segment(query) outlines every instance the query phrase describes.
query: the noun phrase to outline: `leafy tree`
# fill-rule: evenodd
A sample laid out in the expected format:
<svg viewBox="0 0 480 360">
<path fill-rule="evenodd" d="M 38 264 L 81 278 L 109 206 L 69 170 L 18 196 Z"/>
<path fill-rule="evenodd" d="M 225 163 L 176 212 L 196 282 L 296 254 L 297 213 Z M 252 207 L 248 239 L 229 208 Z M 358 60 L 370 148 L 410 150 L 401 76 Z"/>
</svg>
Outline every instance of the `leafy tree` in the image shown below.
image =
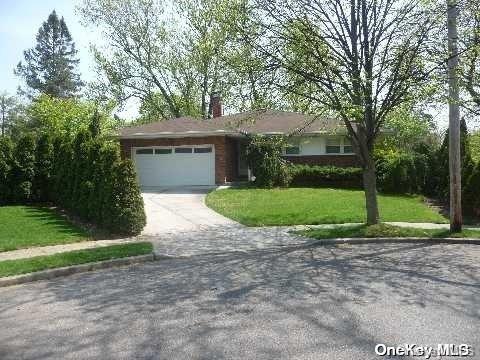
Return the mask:
<svg viewBox="0 0 480 360">
<path fill-rule="evenodd" d="M 467 99 L 463 104 L 467 109 L 472 111 L 478 115 L 480 104 L 480 26 L 480 0 L 471 0 L 459 3 L 463 15 L 460 19 L 460 28 L 459 45 L 461 46 L 462 60 L 460 71 L 461 79 L 461 85 L 468 95 Z"/>
<path fill-rule="evenodd" d="M 9 96 L 6 92 L 0 93 L 0 102 L 1 124 L 1 137 L 5 136 L 7 130 L 11 122 L 12 114 L 17 104 L 15 97 Z"/>
<path fill-rule="evenodd" d="M 43 93 L 51 96 L 63 98 L 71 97 L 79 91 L 82 85 L 79 74 L 75 70 L 79 62 L 76 57 L 77 51 L 64 19 L 58 17 L 54 10 L 40 28 L 36 37 L 37 45 L 33 48 L 24 51 L 24 57 L 25 63 L 20 62 L 17 66 L 15 73 L 24 79 L 27 86 L 31 89 L 30 96 L 34 93 Z"/>
<path fill-rule="evenodd" d="M 39 132 L 46 132 L 54 136 L 70 137 L 73 138 L 77 133 L 85 130 L 89 130 L 94 116 L 98 116 L 97 120 L 99 123 L 101 133 L 110 134 L 118 127 L 119 123 L 117 119 L 112 118 L 108 115 L 112 109 L 112 104 L 107 104 L 100 107 L 94 101 L 85 101 L 73 98 L 65 99 L 56 98 L 46 95 L 41 95 L 27 108 L 27 112 L 29 120 L 25 125 L 30 131 Z"/>
<path fill-rule="evenodd" d="M 434 132 L 436 127 L 431 115 L 425 113 L 417 110 L 409 104 L 396 108 L 387 118 L 384 126 L 388 133 L 380 137 L 375 147 L 385 150 L 390 150 L 410 152 L 418 151 L 426 145 L 436 150 L 439 146 L 437 136 Z"/>
<path fill-rule="evenodd" d="M 142 104 L 142 122 L 186 115 L 207 118 L 211 116 L 210 95 L 214 92 L 221 92 L 225 102 L 242 109 L 251 106 L 260 107 L 268 98 L 261 90 L 265 72 L 257 71 L 266 65 L 255 60 L 255 56 L 239 38 L 239 34 L 231 19 L 240 18 L 243 10 L 240 1 L 214 0 L 149 1 L 131 0 L 84 0 L 80 10 L 86 22 L 103 30 L 108 43 L 104 48 L 94 47 L 95 58 L 103 78 L 97 86 L 99 92 L 111 94 L 121 102 L 129 98 L 139 98 Z M 179 21 L 173 23 L 167 15 L 173 14 Z"/>
<path fill-rule="evenodd" d="M 334 115 L 343 120 L 356 153 L 359 157 L 364 171 L 364 187 L 366 198 L 367 224 L 379 223 L 375 167 L 373 153 L 375 141 L 389 115 L 399 106 L 410 99 L 415 87 L 423 83 L 427 78 L 423 60 L 429 49 L 429 36 L 434 25 L 426 9 L 420 3 L 397 0 L 378 1 L 374 0 L 299 0 L 293 1 L 283 0 L 272 2 L 264 0 L 255 0 L 251 18 L 261 29 L 262 38 L 248 38 L 248 42 L 255 45 L 256 52 L 269 60 L 271 68 L 282 70 L 284 76 L 279 78 L 279 86 L 291 93 L 310 100 L 319 108 L 331 109 Z M 292 86 L 292 78 L 297 83 L 309 84 L 301 87 Z"/>
</svg>

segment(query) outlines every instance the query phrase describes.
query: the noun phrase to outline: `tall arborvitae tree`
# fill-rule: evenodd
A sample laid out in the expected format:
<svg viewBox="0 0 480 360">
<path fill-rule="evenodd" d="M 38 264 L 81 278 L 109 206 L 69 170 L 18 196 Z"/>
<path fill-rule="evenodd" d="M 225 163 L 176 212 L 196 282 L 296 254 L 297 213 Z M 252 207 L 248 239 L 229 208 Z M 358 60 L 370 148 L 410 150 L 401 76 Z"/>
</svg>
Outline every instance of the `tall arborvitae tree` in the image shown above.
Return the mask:
<svg viewBox="0 0 480 360">
<path fill-rule="evenodd" d="M 77 51 L 64 19 L 58 17 L 54 10 L 49 16 L 47 21 L 41 26 L 36 37 L 37 45 L 33 48 L 24 51 L 25 63 L 20 62 L 15 70 L 15 74 L 23 78 L 31 91 L 25 92 L 30 96 L 40 93 L 44 93 L 55 97 L 66 98 L 71 97 L 79 91 L 82 85 L 79 74 L 76 71 L 79 61 L 76 57 Z"/>
</svg>

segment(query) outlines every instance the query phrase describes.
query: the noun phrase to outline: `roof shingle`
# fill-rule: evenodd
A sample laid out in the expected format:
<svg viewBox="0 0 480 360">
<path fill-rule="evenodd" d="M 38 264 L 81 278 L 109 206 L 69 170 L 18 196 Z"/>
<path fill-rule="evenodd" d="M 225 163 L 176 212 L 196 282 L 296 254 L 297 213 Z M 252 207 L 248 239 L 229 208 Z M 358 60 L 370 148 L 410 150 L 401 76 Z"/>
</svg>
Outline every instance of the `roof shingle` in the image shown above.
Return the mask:
<svg viewBox="0 0 480 360">
<path fill-rule="evenodd" d="M 294 112 L 290 112 L 269 110 L 258 110 L 229 115 L 206 120 L 189 117 L 183 117 L 151 123 L 139 126 L 126 127 L 121 130 L 119 135 L 123 138 L 147 136 L 156 136 L 167 137 L 171 135 L 205 134 L 203 135 L 248 133 L 263 134 L 291 134 L 296 132 L 309 134 L 320 133 L 330 133 L 345 132 L 344 123 L 336 119 L 328 118 L 316 118 L 312 116 Z"/>
</svg>

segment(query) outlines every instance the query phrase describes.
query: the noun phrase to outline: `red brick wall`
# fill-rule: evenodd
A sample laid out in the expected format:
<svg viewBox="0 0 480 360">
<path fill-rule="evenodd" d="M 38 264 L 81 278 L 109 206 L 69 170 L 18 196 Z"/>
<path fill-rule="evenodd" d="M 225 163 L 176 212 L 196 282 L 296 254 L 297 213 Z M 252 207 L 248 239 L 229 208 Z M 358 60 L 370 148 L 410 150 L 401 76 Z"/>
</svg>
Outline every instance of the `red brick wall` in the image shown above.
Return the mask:
<svg viewBox="0 0 480 360">
<path fill-rule="evenodd" d="M 238 176 L 238 163 L 237 144 L 236 140 L 226 137 L 226 153 L 225 151 L 226 158 L 226 173 L 227 181 L 230 182 L 236 180 Z"/>
<path fill-rule="evenodd" d="M 202 145 L 205 144 L 213 144 L 215 148 L 215 180 L 217 184 L 222 184 L 234 180 L 234 165 L 235 161 L 233 159 L 235 155 L 234 149 L 234 140 L 222 136 L 213 136 L 209 137 L 197 137 L 175 138 L 138 139 L 120 139 L 121 154 L 123 158 L 131 158 L 131 147 L 137 147 L 160 146 Z"/>
<path fill-rule="evenodd" d="M 329 165 L 341 167 L 349 167 L 353 166 L 357 167 L 360 166 L 359 158 L 355 155 L 310 155 L 308 156 L 285 156 L 285 160 L 286 159 L 295 164 L 318 165 Z"/>
</svg>

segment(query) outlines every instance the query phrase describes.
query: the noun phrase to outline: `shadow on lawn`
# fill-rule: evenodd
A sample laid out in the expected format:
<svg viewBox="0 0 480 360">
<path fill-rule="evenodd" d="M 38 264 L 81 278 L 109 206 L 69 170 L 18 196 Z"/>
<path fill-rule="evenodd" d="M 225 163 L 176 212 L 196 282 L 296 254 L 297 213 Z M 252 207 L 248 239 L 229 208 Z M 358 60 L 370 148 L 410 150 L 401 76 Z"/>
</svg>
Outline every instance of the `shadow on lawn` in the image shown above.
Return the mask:
<svg viewBox="0 0 480 360">
<path fill-rule="evenodd" d="M 36 220 L 37 220 L 43 224 L 47 225 L 55 230 L 64 234 L 67 234 L 72 237 L 87 237 L 88 233 L 80 227 L 70 221 L 68 217 L 64 214 L 55 209 L 50 208 L 43 206 L 30 206 L 25 208 L 25 212 L 27 216 Z"/>
<path fill-rule="evenodd" d="M 414 320 L 411 315 L 432 308 L 450 312 L 459 317 L 480 320 L 478 301 L 480 294 L 480 247 L 451 245 L 410 244 L 314 247 L 311 243 L 238 253 L 228 253 L 162 261 L 142 266 L 88 274 L 0 292 L 3 299 L 0 305 L 0 343 L 10 345 L 9 353 L 39 359 L 60 356 L 62 347 L 67 344 L 71 357 L 117 358 L 116 350 L 126 345 L 129 357 L 146 358 L 187 358 L 189 354 L 196 354 L 195 358 L 225 358 L 232 349 L 235 356 L 253 358 L 252 353 L 265 359 L 310 357 L 335 348 L 346 350 L 354 358 L 372 357 L 375 344 L 384 341 L 384 335 L 375 331 L 371 321 L 389 322 Z M 24 311 L 48 311 L 48 315 L 33 316 L 35 321 L 47 321 L 57 326 L 38 328 L 28 321 L 18 322 L 18 307 Z M 433 321 L 422 325 L 423 329 L 436 328 L 440 325 Z M 18 337 L 29 340 L 15 347 Z M 413 342 L 421 343 L 422 338 L 414 334 Z M 366 322 L 362 312 L 372 316 Z M 305 330 L 314 338 L 302 336 Z M 71 334 L 81 334 L 81 340 Z M 428 338 L 432 343 L 440 339 Z M 57 349 L 51 344 L 62 344 Z"/>
</svg>

